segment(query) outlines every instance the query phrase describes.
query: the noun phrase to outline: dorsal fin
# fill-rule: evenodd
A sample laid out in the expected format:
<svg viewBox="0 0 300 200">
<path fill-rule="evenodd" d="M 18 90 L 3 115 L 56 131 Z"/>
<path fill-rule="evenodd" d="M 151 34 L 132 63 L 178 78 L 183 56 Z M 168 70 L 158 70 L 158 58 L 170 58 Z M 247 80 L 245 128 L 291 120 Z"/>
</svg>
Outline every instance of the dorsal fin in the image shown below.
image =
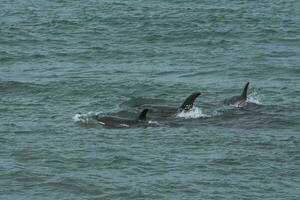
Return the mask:
<svg viewBox="0 0 300 200">
<path fill-rule="evenodd" d="M 146 115 L 148 111 L 148 109 L 144 109 L 140 114 L 138 118 L 138 120 L 146 120 Z"/>
<path fill-rule="evenodd" d="M 241 96 L 245 101 L 247 98 L 247 92 L 249 83 L 248 81 L 244 87 L 243 91 L 241 95 Z"/>
<path fill-rule="evenodd" d="M 201 93 L 199 92 L 195 92 L 193 93 L 188 97 L 187 97 L 183 103 L 179 108 L 182 110 L 188 110 L 192 108 L 193 106 L 193 104 L 195 100 Z"/>
</svg>

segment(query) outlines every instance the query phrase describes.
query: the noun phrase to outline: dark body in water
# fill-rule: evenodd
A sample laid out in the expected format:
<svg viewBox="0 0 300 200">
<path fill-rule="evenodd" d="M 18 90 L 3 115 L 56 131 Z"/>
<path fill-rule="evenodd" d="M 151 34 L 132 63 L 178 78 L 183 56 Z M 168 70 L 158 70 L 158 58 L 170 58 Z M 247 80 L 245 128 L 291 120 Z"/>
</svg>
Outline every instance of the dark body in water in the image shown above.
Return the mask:
<svg viewBox="0 0 300 200">
<path fill-rule="evenodd" d="M 241 94 L 242 95 L 235 96 L 228 98 L 226 98 L 223 102 L 224 105 L 228 105 L 235 106 L 241 108 L 248 109 L 257 107 L 257 104 L 253 103 L 254 102 L 249 102 L 247 101 L 247 97 L 249 82 L 247 82 Z"/>
<path fill-rule="evenodd" d="M 149 122 L 146 119 L 146 115 L 148 111 L 148 109 L 144 109 L 136 119 L 132 119 L 122 118 L 110 116 L 105 116 L 99 115 L 95 116 L 95 119 L 102 125 L 106 127 L 118 128 L 122 128 L 139 127 L 144 127 L 149 126 Z"/>
<path fill-rule="evenodd" d="M 180 107 L 169 106 L 161 105 L 154 105 L 148 104 L 140 105 L 139 108 L 145 108 L 149 109 L 149 113 L 152 115 L 159 117 L 170 117 L 174 115 L 183 111 L 188 111 L 193 108 L 194 102 L 196 99 L 201 93 L 199 92 L 195 92 L 193 93 L 185 99 L 185 100 L 181 105 Z"/>
</svg>

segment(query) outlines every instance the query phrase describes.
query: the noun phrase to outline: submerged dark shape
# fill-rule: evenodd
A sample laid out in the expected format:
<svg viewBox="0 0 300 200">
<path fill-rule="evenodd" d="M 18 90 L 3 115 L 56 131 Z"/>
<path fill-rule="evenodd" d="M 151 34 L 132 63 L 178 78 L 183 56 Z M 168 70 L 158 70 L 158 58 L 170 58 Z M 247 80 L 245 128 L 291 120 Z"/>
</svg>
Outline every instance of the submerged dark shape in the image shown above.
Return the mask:
<svg viewBox="0 0 300 200">
<path fill-rule="evenodd" d="M 196 99 L 201 93 L 199 92 L 195 92 L 193 93 L 185 99 L 185 100 L 181 105 L 180 107 L 176 107 L 160 105 L 148 105 L 150 104 L 141 105 L 140 107 L 149 109 L 149 111 L 153 114 L 159 114 L 160 117 L 165 117 L 173 115 L 183 111 L 189 111 L 193 106 L 194 102 Z"/>
<path fill-rule="evenodd" d="M 248 81 L 245 85 L 241 95 L 237 96 L 234 96 L 230 98 L 226 98 L 223 102 L 224 105 L 231 105 L 243 108 L 247 108 L 252 107 L 258 105 L 252 102 L 247 102 L 247 95 L 249 83 Z"/>
<path fill-rule="evenodd" d="M 150 123 L 147 121 L 146 120 L 146 115 L 148 111 L 148 109 L 144 109 L 136 119 L 131 119 L 123 118 L 108 116 L 103 116 L 99 115 L 95 116 L 95 119 L 102 125 L 107 127 L 122 128 L 139 127 L 146 126 Z"/>
</svg>

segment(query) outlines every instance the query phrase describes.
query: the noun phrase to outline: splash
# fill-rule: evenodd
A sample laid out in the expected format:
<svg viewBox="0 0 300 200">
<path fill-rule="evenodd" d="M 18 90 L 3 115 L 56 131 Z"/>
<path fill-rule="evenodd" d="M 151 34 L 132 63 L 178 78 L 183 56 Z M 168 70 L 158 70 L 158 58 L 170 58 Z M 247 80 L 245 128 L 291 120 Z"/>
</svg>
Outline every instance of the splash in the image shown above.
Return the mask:
<svg viewBox="0 0 300 200">
<path fill-rule="evenodd" d="M 159 124 L 160 126 L 159 122 L 155 121 L 153 121 L 149 120 L 148 123 L 149 124 L 158 126 Z"/>
<path fill-rule="evenodd" d="M 246 102 L 254 103 L 259 105 L 263 104 L 261 103 L 261 99 L 260 96 L 255 90 L 249 94 L 247 98 Z"/>
<path fill-rule="evenodd" d="M 177 114 L 176 117 L 179 117 L 187 119 L 194 118 L 199 118 L 210 117 L 209 115 L 203 114 L 201 109 L 197 107 L 193 107 L 192 109 L 186 112 L 187 111 L 183 111 Z"/>
<path fill-rule="evenodd" d="M 75 123 L 80 123 L 89 124 L 95 117 L 96 116 L 101 113 L 89 112 L 86 114 L 76 114 L 71 118 L 73 119 Z"/>
</svg>

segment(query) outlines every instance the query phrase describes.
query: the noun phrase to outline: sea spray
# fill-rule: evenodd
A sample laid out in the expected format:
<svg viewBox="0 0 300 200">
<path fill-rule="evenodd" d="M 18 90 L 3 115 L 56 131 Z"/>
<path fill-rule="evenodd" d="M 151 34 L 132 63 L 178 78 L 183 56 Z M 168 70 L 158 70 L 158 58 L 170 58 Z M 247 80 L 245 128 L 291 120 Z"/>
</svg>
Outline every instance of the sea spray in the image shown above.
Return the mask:
<svg viewBox="0 0 300 200">
<path fill-rule="evenodd" d="M 183 111 L 177 114 L 176 117 L 179 117 L 187 119 L 194 118 L 199 118 L 210 117 L 210 116 L 203 113 L 201 109 L 197 107 L 194 107 L 188 111 Z"/>
</svg>

